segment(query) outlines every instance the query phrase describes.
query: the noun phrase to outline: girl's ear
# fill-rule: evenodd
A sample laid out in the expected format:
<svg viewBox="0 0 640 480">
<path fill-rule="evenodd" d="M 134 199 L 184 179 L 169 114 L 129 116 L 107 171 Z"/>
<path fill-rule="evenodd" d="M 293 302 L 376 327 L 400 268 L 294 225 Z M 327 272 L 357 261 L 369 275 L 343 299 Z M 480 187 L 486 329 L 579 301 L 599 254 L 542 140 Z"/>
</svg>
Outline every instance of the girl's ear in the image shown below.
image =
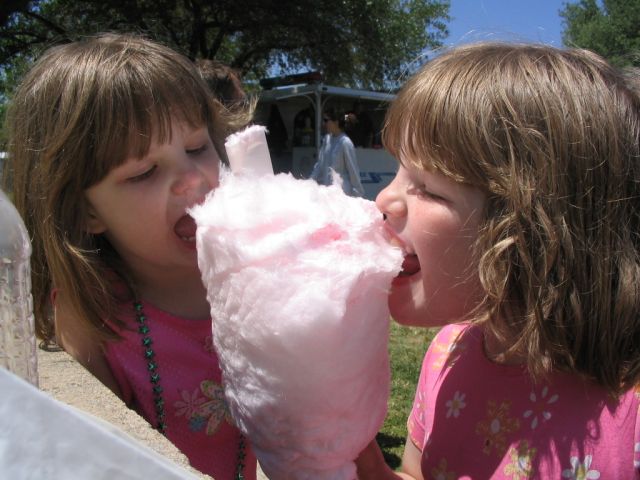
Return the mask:
<svg viewBox="0 0 640 480">
<path fill-rule="evenodd" d="M 100 234 L 106 232 L 106 227 L 100 219 L 91 205 L 88 206 L 86 225 L 85 229 L 88 233 L 93 234 Z"/>
</svg>

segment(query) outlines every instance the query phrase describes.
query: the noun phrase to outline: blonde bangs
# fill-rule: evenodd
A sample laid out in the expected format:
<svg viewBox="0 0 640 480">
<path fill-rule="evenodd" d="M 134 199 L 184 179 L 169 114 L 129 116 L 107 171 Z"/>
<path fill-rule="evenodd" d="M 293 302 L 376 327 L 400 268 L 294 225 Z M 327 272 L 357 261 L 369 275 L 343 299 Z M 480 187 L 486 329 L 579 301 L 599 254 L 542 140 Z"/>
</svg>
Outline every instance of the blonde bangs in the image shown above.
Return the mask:
<svg viewBox="0 0 640 480">
<path fill-rule="evenodd" d="M 486 91 L 479 88 L 469 88 L 469 82 L 476 83 L 489 76 L 481 65 L 471 66 L 444 53 L 427 64 L 406 84 L 388 110 L 383 131 L 383 141 L 386 149 L 402 164 L 408 164 L 424 169 L 438 171 L 456 181 L 481 186 L 485 184 L 486 177 L 481 159 L 486 155 L 486 148 L 478 139 L 486 136 L 482 131 L 486 131 L 480 120 L 491 117 L 487 114 Z"/>
</svg>

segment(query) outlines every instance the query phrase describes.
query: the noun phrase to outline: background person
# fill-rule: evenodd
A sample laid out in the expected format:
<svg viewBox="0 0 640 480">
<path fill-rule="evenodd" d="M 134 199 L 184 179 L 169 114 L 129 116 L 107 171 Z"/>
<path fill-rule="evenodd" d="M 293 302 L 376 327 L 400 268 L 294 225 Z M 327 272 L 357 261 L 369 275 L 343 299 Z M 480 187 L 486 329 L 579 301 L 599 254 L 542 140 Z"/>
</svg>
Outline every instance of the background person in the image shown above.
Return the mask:
<svg viewBox="0 0 640 480">
<path fill-rule="evenodd" d="M 353 143 L 344 132 L 345 120 L 345 115 L 338 115 L 334 109 L 326 109 L 323 116 L 323 127 L 326 133 L 322 141 L 318 159 L 312 171 L 310 177 L 322 185 L 330 185 L 332 181 L 331 169 L 341 175 L 343 192 L 351 196 L 364 196 L 364 190 L 360 178 L 360 172 Z"/>
</svg>

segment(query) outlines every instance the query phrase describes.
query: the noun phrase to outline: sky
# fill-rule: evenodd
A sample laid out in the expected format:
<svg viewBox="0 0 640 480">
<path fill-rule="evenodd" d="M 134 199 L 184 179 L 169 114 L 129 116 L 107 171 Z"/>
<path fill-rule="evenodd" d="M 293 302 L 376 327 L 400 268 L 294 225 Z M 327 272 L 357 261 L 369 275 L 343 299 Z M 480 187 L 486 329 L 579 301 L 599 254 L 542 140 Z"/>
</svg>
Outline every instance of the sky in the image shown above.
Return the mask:
<svg viewBox="0 0 640 480">
<path fill-rule="evenodd" d="M 564 6 L 567 0 L 450 0 L 450 12 L 451 20 L 448 24 L 449 34 L 444 43 L 448 45 L 457 45 L 474 41 L 489 40 L 522 41 L 527 42 L 540 42 L 556 46 L 562 46 L 562 19 L 558 13 Z"/>
</svg>

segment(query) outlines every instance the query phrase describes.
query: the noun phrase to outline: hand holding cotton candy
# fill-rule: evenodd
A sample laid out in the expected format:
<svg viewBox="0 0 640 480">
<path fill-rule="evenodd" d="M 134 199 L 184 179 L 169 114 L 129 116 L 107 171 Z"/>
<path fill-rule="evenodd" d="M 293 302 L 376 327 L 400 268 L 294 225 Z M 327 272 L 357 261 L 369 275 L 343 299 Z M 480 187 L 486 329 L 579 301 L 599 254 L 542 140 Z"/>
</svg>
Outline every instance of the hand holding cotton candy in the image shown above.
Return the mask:
<svg viewBox="0 0 640 480">
<path fill-rule="evenodd" d="M 297 180 L 289 175 L 258 175 L 245 170 L 240 174 L 223 173 L 220 186 L 191 212 L 197 224 L 198 259 L 214 319 L 213 336 L 224 375 L 226 396 L 234 419 L 250 440 L 265 473 L 272 479 L 356 479 L 354 459 L 380 429 L 386 413 L 390 377 L 387 350 L 389 319 L 387 296 L 391 281 L 401 268 L 402 252 L 384 240 L 381 215 L 372 201 L 345 196 L 339 186 L 323 187 L 310 180 Z"/>
</svg>

